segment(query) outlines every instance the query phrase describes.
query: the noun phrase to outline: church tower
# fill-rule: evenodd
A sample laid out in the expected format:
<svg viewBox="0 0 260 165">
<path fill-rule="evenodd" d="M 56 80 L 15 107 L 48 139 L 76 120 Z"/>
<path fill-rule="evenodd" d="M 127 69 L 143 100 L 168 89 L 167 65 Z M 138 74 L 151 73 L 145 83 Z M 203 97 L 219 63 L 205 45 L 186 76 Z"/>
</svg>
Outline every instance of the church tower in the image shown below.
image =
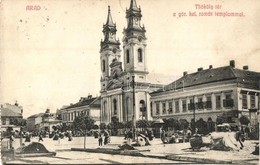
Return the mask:
<svg viewBox="0 0 260 165">
<path fill-rule="evenodd" d="M 119 60 L 120 58 L 120 51 L 121 53 L 120 47 L 120 43 L 118 39 L 116 39 L 116 34 L 117 30 L 116 28 L 116 24 L 114 23 L 113 22 L 110 10 L 110 6 L 108 6 L 108 12 L 106 24 L 103 25 L 103 30 L 104 40 L 101 40 L 101 42 L 100 46 L 101 46 L 100 50 L 101 74 L 101 81 L 100 79 L 101 85 L 101 91 L 105 90 L 106 87 L 111 75 L 110 65 L 113 61 L 115 59 Z"/>
<path fill-rule="evenodd" d="M 125 72 L 129 73 L 131 77 L 134 76 L 136 77 L 136 81 L 141 82 L 145 82 L 146 80 L 146 76 L 148 73 L 147 64 L 146 45 L 146 41 L 147 39 L 145 35 L 146 30 L 145 30 L 144 26 L 141 26 L 141 18 L 142 16 L 140 6 L 138 9 L 136 2 L 136 0 L 131 0 L 130 7 L 130 8 L 126 10 L 127 28 L 124 29 L 123 45 L 124 61 L 124 68 Z"/>
</svg>

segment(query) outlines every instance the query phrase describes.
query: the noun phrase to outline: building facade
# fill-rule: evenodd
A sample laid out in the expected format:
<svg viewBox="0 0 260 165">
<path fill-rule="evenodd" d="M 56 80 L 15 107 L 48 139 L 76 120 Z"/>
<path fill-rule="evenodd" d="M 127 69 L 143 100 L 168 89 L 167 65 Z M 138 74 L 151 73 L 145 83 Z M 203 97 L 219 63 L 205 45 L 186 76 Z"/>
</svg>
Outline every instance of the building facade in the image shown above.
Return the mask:
<svg viewBox="0 0 260 165">
<path fill-rule="evenodd" d="M 40 113 L 38 114 L 32 115 L 27 118 L 27 121 L 26 130 L 30 132 L 35 131 L 39 131 L 39 127 L 41 122 L 42 122 L 44 113 Z"/>
<path fill-rule="evenodd" d="M 150 100 L 149 92 L 159 89 L 161 85 L 149 83 L 147 78 L 148 74 L 147 61 L 148 56 L 146 52 L 147 40 L 145 33 L 146 33 L 144 26 L 141 26 L 141 18 L 142 16 L 140 7 L 138 8 L 135 0 L 131 0 L 129 9 L 126 10 L 127 27 L 123 31 L 124 36 L 122 40 L 123 44 L 123 49 L 120 48 L 120 42 L 116 38 L 116 24 L 113 22 L 109 6 L 108 9 L 107 21 L 103 26 L 103 31 L 104 38 L 101 42 L 100 48 L 101 80 L 100 78 L 101 88 L 101 123 L 110 123 L 113 116 L 118 117 L 120 123 L 121 122 L 135 121 L 143 119 L 148 120 L 152 120 L 149 104 Z M 123 56 L 121 59 L 121 52 Z"/>
<path fill-rule="evenodd" d="M 83 97 L 76 103 L 66 107 L 59 110 L 58 114 L 59 114 L 63 123 L 66 123 L 71 124 L 77 116 L 83 115 L 87 115 L 91 117 L 96 121 L 95 124 L 99 125 L 100 123 L 100 106 L 101 108 L 100 101 L 100 97 L 93 97 L 90 95 L 87 97 Z"/>
<path fill-rule="evenodd" d="M 19 106 L 18 103 L 15 103 L 14 105 L 7 103 L 2 105 L 1 106 L 1 132 L 5 132 L 8 128 L 9 127 L 13 129 L 13 131 L 20 131 L 20 126 L 18 126 L 14 125 L 14 121 L 17 119 L 22 119 L 23 117 L 23 110 L 22 106 Z"/>
<path fill-rule="evenodd" d="M 258 72 L 249 71 L 248 66 L 244 66 L 242 71 L 242 69 L 235 68 L 235 61 L 231 60 L 229 66 L 214 68 L 210 65 L 208 69 L 198 68 L 197 72 L 189 74 L 186 72 L 183 73 L 183 77 L 167 85 L 162 89 L 155 92 L 151 93 L 151 98 L 152 116 L 155 118 L 159 117 L 162 118 L 168 118 L 185 119 L 189 122 L 195 117 L 195 122 L 201 118 L 205 121 L 216 121 L 217 116 L 225 116 L 230 122 L 238 122 L 238 118 L 242 115 L 245 115 L 249 117 L 255 115 L 259 112 L 260 78 L 260 73 Z M 195 109 L 195 115 L 193 114 Z"/>
</svg>

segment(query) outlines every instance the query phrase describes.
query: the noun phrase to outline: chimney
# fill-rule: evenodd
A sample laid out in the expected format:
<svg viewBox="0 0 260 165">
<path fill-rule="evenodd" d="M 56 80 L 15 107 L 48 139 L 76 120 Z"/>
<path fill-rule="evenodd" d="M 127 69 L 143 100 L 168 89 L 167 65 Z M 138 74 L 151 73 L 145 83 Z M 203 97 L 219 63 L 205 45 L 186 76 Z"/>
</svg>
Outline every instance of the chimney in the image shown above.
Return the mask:
<svg viewBox="0 0 260 165">
<path fill-rule="evenodd" d="M 183 76 L 185 76 L 189 73 L 186 71 L 184 73 L 183 71 Z"/>
<path fill-rule="evenodd" d="M 198 72 L 203 70 L 203 67 L 201 67 L 197 69 Z"/>
<path fill-rule="evenodd" d="M 249 69 L 248 65 L 244 65 L 246 66 L 243 66 L 243 70 L 248 70 Z"/>
<path fill-rule="evenodd" d="M 209 65 L 209 69 L 212 69 L 214 67 L 211 65 Z"/>
<path fill-rule="evenodd" d="M 235 61 L 233 60 L 230 61 L 230 66 L 234 68 L 235 68 Z"/>
<path fill-rule="evenodd" d="M 92 97 L 92 95 L 88 95 L 88 99 L 91 99 Z"/>
</svg>

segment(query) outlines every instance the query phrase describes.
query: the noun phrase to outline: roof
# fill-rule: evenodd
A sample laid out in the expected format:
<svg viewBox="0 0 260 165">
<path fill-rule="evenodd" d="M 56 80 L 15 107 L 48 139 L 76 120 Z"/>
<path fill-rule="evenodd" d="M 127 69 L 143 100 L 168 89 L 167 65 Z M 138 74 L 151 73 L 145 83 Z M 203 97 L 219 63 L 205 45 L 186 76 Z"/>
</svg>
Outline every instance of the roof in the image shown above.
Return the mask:
<svg viewBox="0 0 260 165">
<path fill-rule="evenodd" d="M 22 114 L 21 113 L 17 113 L 8 108 L 1 108 L 1 117 L 22 117 Z"/>
<path fill-rule="evenodd" d="M 158 93 L 167 90 L 181 89 L 184 88 L 198 85 L 207 84 L 215 82 L 230 80 L 234 80 L 234 83 L 236 83 L 241 87 L 259 90 L 260 86 L 260 73 L 246 70 L 237 69 L 230 66 L 224 66 L 226 67 L 222 67 L 211 69 L 202 70 L 194 73 L 184 75 L 184 76 L 173 82 L 165 86 L 164 89 L 157 90 L 157 91 L 152 93 Z"/>
<path fill-rule="evenodd" d="M 86 98 L 82 100 L 80 100 L 80 101 L 65 108 L 63 109 L 68 109 L 78 107 L 90 105 L 88 106 L 100 106 L 101 104 L 100 99 L 99 97 L 95 97 L 93 98 Z"/>
<path fill-rule="evenodd" d="M 45 114 L 43 113 L 38 113 L 40 114 L 35 114 L 28 117 L 27 119 L 34 118 L 41 117 Z"/>
</svg>

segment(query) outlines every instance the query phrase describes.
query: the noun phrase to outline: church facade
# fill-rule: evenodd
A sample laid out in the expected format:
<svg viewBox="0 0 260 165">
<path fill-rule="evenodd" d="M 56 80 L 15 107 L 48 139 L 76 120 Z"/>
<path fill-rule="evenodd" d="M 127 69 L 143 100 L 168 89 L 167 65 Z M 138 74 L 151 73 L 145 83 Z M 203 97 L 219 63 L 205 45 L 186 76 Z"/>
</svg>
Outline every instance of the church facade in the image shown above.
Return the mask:
<svg viewBox="0 0 260 165">
<path fill-rule="evenodd" d="M 142 16 L 140 7 L 138 8 L 135 0 L 131 0 L 129 9 L 126 10 L 127 27 L 123 29 L 122 50 L 120 47 L 121 43 L 116 38 L 116 31 L 117 33 L 116 24 L 113 22 L 109 6 L 108 9 L 107 21 L 103 26 L 103 33 L 104 37 L 100 45 L 100 55 L 101 77 L 100 81 L 101 87 L 100 93 L 101 95 L 101 123 L 110 123 L 113 116 L 117 116 L 120 122 L 125 122 L 143 120 L 152 120 L 150 106 L 150 97 L 149 93 L 161 88 L 162 86 L 158 84 L 152 84 L 148 82 L 147 75 L 149 74 L 147 66 L 147 60 L 148 56 L 146 52 L 147 40 L 145 33 L 146 33 L 144 26 L 141 26 L 141 18 Z"/>
</svg>

